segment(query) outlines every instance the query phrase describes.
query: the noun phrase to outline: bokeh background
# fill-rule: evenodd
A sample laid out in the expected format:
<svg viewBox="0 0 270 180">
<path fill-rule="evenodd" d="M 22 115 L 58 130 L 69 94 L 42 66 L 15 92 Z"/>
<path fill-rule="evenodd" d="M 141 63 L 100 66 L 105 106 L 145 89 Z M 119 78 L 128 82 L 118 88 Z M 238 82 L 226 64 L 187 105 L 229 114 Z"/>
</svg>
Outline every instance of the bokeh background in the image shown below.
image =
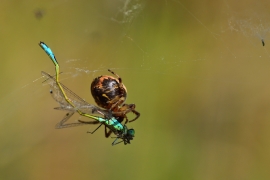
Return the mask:
<svg viewBox="0 0 270 180">
<path fill-rule="evenodd" d="M 265 1 L 201 0 L 192 1 L 176 0 L 79 0 L 51 0 L 43 1 L 26 0 L 22 1 L 2 1 L 0 8 L 0 80 L 1 84 L 0 93 L 0 179 L 25 179 L 29 180 L 56 179 L 112 179 L 174 179 L 197 180 L 258 180 L 270 179 L 269 169 L 270 165 L 270 46 L 269 33 L 270 29 L 269 2 Z M 89 130 L 95 130 L 95 126 L 84 126 L 58 130 L 53 127 L 64 117 L 65 112 L 53 110 L 59 105 L 50 97 L 48 86 L 41 85 L 44 80 L 41 75 L 42 70 L 51 74 L 55 74 L 53 64 L 38 45 L 39 41 L 43 41 L 51 47 L 55 54 L 61 67 L 61 82 L 89 102 L 95 104 L 89 90 L 92 79 L 100 75 L 109 74 L 107 68 L 112 69 L 122 77 L 129 93 L 127 103 L 136 103 L 136 108 L 141 114 L 141 118 L 127 126 L 136 130 L 135 138 L 130 145 L 120 144 L 112 147 L 112 138 L 105 139 L 103 127 L 93 135 L 85 133 Z M 69 120 L 74 122 L 81 117 L 75 115 Z"/>
</svg>

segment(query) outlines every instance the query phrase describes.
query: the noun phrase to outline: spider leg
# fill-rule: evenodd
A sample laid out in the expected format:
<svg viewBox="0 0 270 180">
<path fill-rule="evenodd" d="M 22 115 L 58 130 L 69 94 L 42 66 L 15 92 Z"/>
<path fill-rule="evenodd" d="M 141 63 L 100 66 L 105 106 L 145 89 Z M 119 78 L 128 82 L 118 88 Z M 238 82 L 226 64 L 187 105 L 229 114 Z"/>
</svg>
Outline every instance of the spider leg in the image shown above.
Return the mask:
<svg viewBox="0 0 270 180">
<path fill-rule="evenodd" d="M 118 106 L 122 104 L 125 100 L 125 97 L 120 97 L 119 99 L 119 96 L 117 96 L 112 100 L 107 102 L 108 104 L 112 104 L 110 108 L 111 112 L 112 111 L 116 108 L 118 108 Z"/>
<path fill-rule="evenodd" d="M 110 72 L 117 77 L 119 82 L 119 86 L 121 93 L 126 93 L 126 89 L 123 83 L 122 84 L 122 79 L 119 75 L 112 71 L 113 70 L 108 69 L 109 73 Z M 117 100 L 110 109 L 112 110 L 115 106 L 116 106 L 116 107 L 124 102 L 125 102 L 126 97 L 121 97 L 119 100 L 117 97 Z"/>
<path fill-rule="evenodd" d="M 140 117 L 140 113 L 135 110 L 132 110 L 132 112 L 137 116 L 133 119 L 128 121 L 131 122 L 132 122 L 136 120 Z"/>
<path fill-rule="evenodd" d="M 128 121 L 128 119 L 126 115 L 124 114 L 121 118 L 121 116 L 117 119 L 119 123 L 120 122 L 122 125 L 123 120 L 126 119 L 124 124 L 126 124 Z"/>
<path fill-rule="evenodd" d="M 140 113 L 139 112 L 135 110 L 135 104 L 123 104 L 123 105 L 118 111 L 114 112 L 113 113 L 113 114 L 119 116 L 120 118 L 120 116 L 126 119 L 125 123 L 123 124 L 126 124 L 128 122 L 132 122 L 136 120 L 140 117 Z M 132 112 L 137 116 L 134 119 L 130 120 L 127 119 L 129 118 L 125 115 L 130 112 Z M 121 121 L 119 120 L 118 120 L 119 122 Z M 123 121 L 122 119 L 121 123 Z"/>
<path fill-rule="evenodd" d="M 109 69 L 107 70 L 110 72 L 118 78 L 120 84 L 122 84 L 122 80 L 120 76 L 111 70 Z"/>
<path fill-rule="evenodd" d="M 124 117 L 126 120 L 124 124 L 126 124 L 128 122 L 132 122 L 136 120 L 140 117 L 140 113 L 133 109 L 134 110 L 128 110 L 124 112 L 113 112 L 114 116 L 115 115 L 121 116 L 120 115 Z M 127 119 L 129 118 L 125 115 L 130 112 L 133 112 L 136 116 L 134 119 L 130 120 Z M 120 122 L 120 120 L 117 120 L 121 123 L 123 120 Z"/>
<path fill-rule="evenodd" d="M 133 122 L 134 121 L 140 117 L 140 113 L 135 110 L 135 104 L 128 104 L 130 105 L 125 104 L 126 107 L 127 105 L 127 109 L 125 113 L 126 114 L 130 112 L 133 112 L 136 116 L 134 119 L 130 120 L 129 121 L 129 122 Z"/>
<path fill-rule="evenodd" d="M 129 122 L 128 118 L 124 113 L 122 118 L 121 116 L 121 119 L 118 119 L 118 122 L 122 123 L 125 118 L 125 122 L 124 125 L 128 123 Z"/>
<path fill-rule="evenodd" d="M 112 71 L 113 70 L 108 69 L 109 73 L 110 72 L 118 78 L 119 84 L 119 88 L 121 95 L 121 96 L 118 96 L 114 98 L 114 99 L 107 103 L 110 104 L 111 104 L 110 110 L 114 111 L 119 109 L 120 108 L 117 106 L 121 106 L 121 104 L 122 104 L 125 102 L 126 98 L 126 91 L 127 91 L 123 83 L 122 84 L 122 79 L 119 75 Z M 124 96 L 123 98 L 122 96 L 123 94 Z"/>
</svg>

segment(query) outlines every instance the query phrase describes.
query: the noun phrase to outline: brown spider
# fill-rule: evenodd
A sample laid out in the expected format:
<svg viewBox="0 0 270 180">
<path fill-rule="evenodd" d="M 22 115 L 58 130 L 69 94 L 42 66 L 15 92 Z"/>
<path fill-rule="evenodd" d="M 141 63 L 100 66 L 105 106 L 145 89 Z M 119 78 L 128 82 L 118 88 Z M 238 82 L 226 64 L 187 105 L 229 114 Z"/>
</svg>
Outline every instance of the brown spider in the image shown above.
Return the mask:
<svg viewBox="0 0 270 180">
<path fill-rule="evenodd" d="M 93 108 L 92 113 L 96 113 L 96 112 L 102 115 L 106 118 L 111 119 L 112 117 L 116 118 L 119 123 L 122 123 L 124 119 L 126 119 L 124 125 L 128 122 L 132 122 L 139 118 L 140 114 L 140 113 L 135 110 L 135 104 L 126 104 L 124 103 L 127 97 L 127 90 L 122 81 L 121 77 L 109 69 L 108 71 L 110 72 L 118 78 L 116 78 L 111 76 L 105 75 L 100 76 L 94 79 L 92 83 L 91 84 L 91 93 L 96 102 L 98 106 L 103 108 L 106 110 L 105 111 L 98 109 L 94 109 Z M 137 116 L 133 119 L 129 121 L 126 115 L 130 112 L 132 112 Z M 94 121 L 85 121 L 79 120 L 80 123 L 87 124 L 97 124 L 100 122 Z M 108 133 L 106 126 L 105 129 L 105 137 L 109 137 L 113 131 L 111 130 L 110 129 Z M 101 124 L 92 132 L 88 132 L 90 133 L 94 133 L 102 124 Z M 132 138 L 129 140 L 132 140 L 133 136 Z M 114 134 L 116 134 L 115 131 Z"/>
<path fill-rule="evenodd" d="M 122 81 L 121 77 L 109 69 L 108 71 L 110 72 L 118 78 L 116 78 L 111 76 L 105 75 L 100 76 L 96 78 L 95 78 L 91 84 L 91 92 L 94 99 L 98 106 L 111 111 L 113 116 L 121 123 L 124 119 L 126 119 L 125 124 L 128 122 L 132 122 L 139 118 L 140 114 L 140 113 L 135 110 L 135 104 L 126 104 L 124 103 L 127 97 L 127 90 Z M 130 112 L 132 112 L 137 116 L 133 119 L 129 121 L 126 115 Z"/>
</svg>

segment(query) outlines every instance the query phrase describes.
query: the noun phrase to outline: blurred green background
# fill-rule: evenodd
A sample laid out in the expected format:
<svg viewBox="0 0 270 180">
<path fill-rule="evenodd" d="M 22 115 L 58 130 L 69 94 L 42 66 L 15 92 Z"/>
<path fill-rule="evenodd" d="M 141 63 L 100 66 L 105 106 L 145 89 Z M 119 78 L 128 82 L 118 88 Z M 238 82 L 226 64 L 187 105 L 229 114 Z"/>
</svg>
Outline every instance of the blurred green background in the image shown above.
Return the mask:
<svg viewBox="0 0 270 180">
<path fill-rule="evenodd" d="M 1 111 L 0 126 L 0 179 L 25 179 L 29 180 L 44 179 L 131 179 L 174 179 L 197 180 L 247 180 L 270 179 L 270 130 L 270 43 L 268 34 L 270 29 L 269 3 L 264 1 L 200 0 L 195 1 L 161 0 L 150 1 L 138 0 L 84 0 L 79 1 L 71 0 L 41 1 L 25 0 L 23 1 L 2 1 L 0 9 L 0 57 L 1 61 L 0 72 L 0 107 Z M 61 67 L 61 82 L 89 102 L 95 104 L 89 90 L 92 79 L 103 74 L 108 74 L 107 69 L 112 69 L 121 76 L 128 91 L 127 103 L 135 103 L 142 117 L 127 126 L 136 130 L 135 138 L 130 145 L 111 146 L 113 139 L 104 137 L 103 127 L 92 135 L 85 132 L 95 129 L 95 125 L 57 130 L 54 126 L 64 117 L 65 112 L 53 110 L 59 105 L 50 97 L 48 86 L 42 85 L 41 70 L 54 75 L 54 65 L 38 45 L 39 41 L 43 41 L 51 47 L 55 54 Z M 69 121 L 75 121 L 80 118 L 77 114 Z M 262 46 L 261 38 L 266 43 Z"/>
</svg>

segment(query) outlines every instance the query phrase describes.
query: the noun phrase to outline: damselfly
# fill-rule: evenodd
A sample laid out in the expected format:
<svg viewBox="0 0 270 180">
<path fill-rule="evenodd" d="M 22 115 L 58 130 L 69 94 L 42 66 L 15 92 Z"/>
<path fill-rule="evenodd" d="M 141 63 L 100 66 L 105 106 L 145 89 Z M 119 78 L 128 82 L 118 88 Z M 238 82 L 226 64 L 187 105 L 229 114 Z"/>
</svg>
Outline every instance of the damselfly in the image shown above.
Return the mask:
<svg viewBox="0 0 270 180">
<path fill-rule="evenodd" d="M 61 106 L 54 109 L 68 111 L 66 115 L 56 126 L 58 129 L 78 126 L 88 124 L 100 124 L 92 133 L 94 133 L 101 125 L 105 124 L 105 136 L 108 137 L 110 136 L 110 132 L 108 133 L 106 128 L 110 129 L 116 136 L 116 138 L 111 145 L 115 145 L 123 141 L 124 144 L 129 144 L 133 138 L 135 133 L 135 129 L 128 129 L 126 125 L 121 124 L 122 120 L 115 118 L 109 110 L 104 110 L 98 107 L 88 103 L 69 89 L 61 83 L 59 81 L 59 65 L 52 51 L 44 42 L 40 42 L 39 44 L 41 48 L 45 51 L 55 65 L 55 69 L 56 73 L 55 78 L 45 72 L 42 72 L 42 75 L 47 78 L 46 82 L 50 85 L 51 89 L 51 95 L 59 104 Z M 96 121 L 84 121 L 80 120 L 75 123 L 66 123 L 68 119 L 76 112 L 82 116 L 90 118 Z M 93 114 L 98 114 L 104 116 L 102 117 L 98 116 Z M 122 141 L 117 142 L 118 139 L 122 139 Z"/>
</svg>

